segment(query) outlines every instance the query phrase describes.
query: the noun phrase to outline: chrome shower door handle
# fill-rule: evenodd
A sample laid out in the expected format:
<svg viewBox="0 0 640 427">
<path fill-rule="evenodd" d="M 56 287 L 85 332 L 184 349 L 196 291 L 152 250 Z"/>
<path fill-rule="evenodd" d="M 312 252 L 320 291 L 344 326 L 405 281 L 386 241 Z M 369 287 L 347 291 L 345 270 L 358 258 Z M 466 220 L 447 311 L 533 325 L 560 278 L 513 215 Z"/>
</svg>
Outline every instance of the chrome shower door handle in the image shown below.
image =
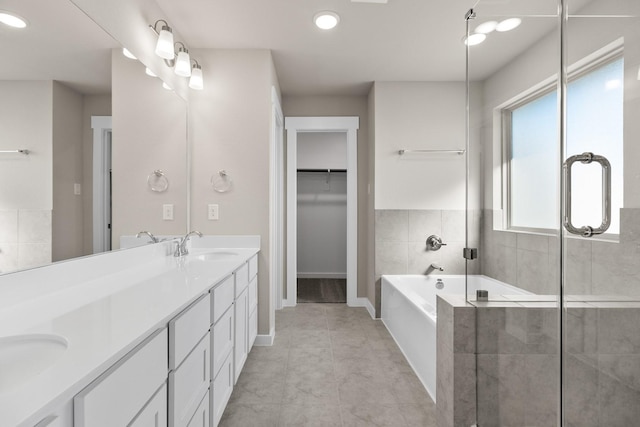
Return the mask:
<svg viewBox="0 0 640 427">
<path fill-rule="evenodd" d="M 586 152 L 581 154 L 569 157 L 563 164 L 564 184 L 565 182 L 564 193 L 564 209 L 563 226 L 571 233 L 587 237 L 605 233 L 611 224 L 611 166 L 609 161 L 604 156 L 596 155 L 590 152 Z M 586 226 L 578 227 L 574 226 L 571 221 L 572 205 L 572 166 L 577 162 L 588 164 L 595 162 L 599 163 L 602 168 L 602 223 L 597 227 Z"/>
</svg>

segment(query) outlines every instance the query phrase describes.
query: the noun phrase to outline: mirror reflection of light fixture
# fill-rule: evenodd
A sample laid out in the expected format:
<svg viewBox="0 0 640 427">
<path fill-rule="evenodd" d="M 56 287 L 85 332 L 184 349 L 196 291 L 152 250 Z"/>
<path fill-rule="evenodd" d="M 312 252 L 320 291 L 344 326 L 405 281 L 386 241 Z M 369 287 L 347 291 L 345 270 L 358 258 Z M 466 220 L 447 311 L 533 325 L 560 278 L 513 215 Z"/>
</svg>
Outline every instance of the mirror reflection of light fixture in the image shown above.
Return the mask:
<svg viewBox="0 0 640 427">
<path fill-rule="evenodd" d="M 137 60 L 137 59 L 128 49 L 123 47 L 122 50 L 123 55 L 128 58 L 130 59 Z"/>
<path fill-rule="evenodd" d="M 476 34 L 472 34 L 467 38 L 466 35 L 463 39 L 464 44 L 470 46 L 474 46 L 484 42 L 487 36 L 485 34 L 479 33 L 474 33 Z"/>
<path fill-rule="evenodd" d="M 504 20 L 497 24 L 495 30 L 499 32 L 504 32 L 512 30 L 518 27 L 521 23 L 522 22 L 520 18 L 510 18 Z"/>
<path fill-rule="evenodd" d="M 164 20 L 157 20 L 151 28 L 158 34 L 158 38 L 155 50 L 156 55 L 162 58 L 170 60 L 174 59 L 174 42 L 172 30 L 168 23 Z M 164 24 L 159 32 L 157 29 L 157 25 L 161 22 Z"/>
<path fill-rule="evenodd" d="M 197 61 L 193 60 L 194 63 L 191 72 L 191 76 L 189 82 L 189 88 L 196 90 L 203 90 L 204 86 L 203 81 L 203 76 L 201 67 Z"/>
<path fill-rule="evenodd" d="M 165 89 L 170 91 L 173 90 L 167 83 L 163 81 L 162 83 L 162 87 Z"/>
<path fill-rule="evenodd" d="M 487 21 L 483 23 L 478 25 L 474 31 L 475 33 L 488 34 L 492 32 L 497 28 L 498 22 L 496 21 Z"/>
<path fill-rule="evenodd" d="M 191 77 L 191 63 L 189 54 L 188 50 L 182 42 L 177 42 L 176 45 L 180 45 L 176 59 L 175 66 L 174 70 L 175 74 L 184 77 Z"/>
<path fill-rule="evenodd" d="M 145 73 L 149 76 L 153 77 L 157 77 L 157 76 L 152 70 L 147 67 L 145 69 Z"/>
</svg>

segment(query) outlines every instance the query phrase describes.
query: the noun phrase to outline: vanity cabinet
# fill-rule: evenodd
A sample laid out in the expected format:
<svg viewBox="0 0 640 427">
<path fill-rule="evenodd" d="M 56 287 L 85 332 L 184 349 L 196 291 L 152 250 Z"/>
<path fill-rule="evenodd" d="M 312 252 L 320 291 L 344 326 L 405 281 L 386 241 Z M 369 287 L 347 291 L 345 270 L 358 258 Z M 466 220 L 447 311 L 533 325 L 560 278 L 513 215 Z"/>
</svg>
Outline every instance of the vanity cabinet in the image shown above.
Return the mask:
<svg viewBox="0 0 640 427">
<path fill-rule="evenodd" d="M 234 303 L 235 317 L 235 330 L 234 353 L 234 384 L 237 383 L 240 374 L 248 355 L 248 290 L 245 288 L 236 299 Z"/>
<path fill-rule="evenodd" d="M 208 293 L 192 304 L 179 315 L 169 322 L 169 365 L 171 369 L 168 380 L 169 385 L 168 404 L 169 427 L 187 427 L 198 410 L 202 400 L 209 390 L 210 382 L 211 349 L 210 338 L 210 294 Z"/>
<path fill-rule="evenodd" d="M 128 427 L 167 427 L 167 388 L 165 383 L 156 393 L 134 420 Z"/>
<path fill-rule="evenodd" d="M 164 386 L 167 377 L 168 367 L 168 335 L 167 328 L 163 328 L 144 341 L 78 394 L 74 397 L 74 427 L 101 427 L 128 426 L 156 395 L 156 392 Z M 159 423 L 166 423 L 166 411 L 159 414 Z"/>
</svg>

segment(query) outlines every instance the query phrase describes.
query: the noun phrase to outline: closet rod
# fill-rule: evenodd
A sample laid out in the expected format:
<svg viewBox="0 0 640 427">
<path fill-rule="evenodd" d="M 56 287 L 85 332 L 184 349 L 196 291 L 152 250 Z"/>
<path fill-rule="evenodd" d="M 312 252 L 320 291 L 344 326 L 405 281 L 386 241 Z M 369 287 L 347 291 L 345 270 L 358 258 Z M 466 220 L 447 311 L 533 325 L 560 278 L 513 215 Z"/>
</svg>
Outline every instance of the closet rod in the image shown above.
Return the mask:
<svg viewBox="0 0 640 427">
<path fill-rule="evenodd" d="M 405 149 L 402 149 L 398 150 L 398 155 L 402 155 L 410 153 L 421 153 L 425 154 L 444 153 L 453 153 L 461 155 L 465 153 L 465 149 L 447 150 L 438 149 L 432 150 L 415 150 Z"/>
<path fill-rule="evenodd" d="M 297 172 L 314 173 L 335 173 L 333 172 L 340 173 L 344 173 L 348 171 L 345 169 L 297 169 Z"/>
</svg>

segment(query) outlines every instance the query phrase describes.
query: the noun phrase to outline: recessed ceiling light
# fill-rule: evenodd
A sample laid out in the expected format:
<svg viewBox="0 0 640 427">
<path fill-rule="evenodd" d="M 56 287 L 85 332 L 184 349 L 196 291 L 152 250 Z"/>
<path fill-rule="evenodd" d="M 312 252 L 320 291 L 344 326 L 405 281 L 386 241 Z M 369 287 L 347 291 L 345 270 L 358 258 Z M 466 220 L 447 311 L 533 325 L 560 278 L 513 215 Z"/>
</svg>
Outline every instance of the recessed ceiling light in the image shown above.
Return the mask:
<svg viewBox="0 0 640 427">
<path fill-rule="evenodd" d="M 24 19 L 13 13 L 5 11 L 0 11 L 0 23 L 16 28 L 25 28 L 27 25 L 27 21 Z"/>
<path fill-rule="evenodd" d="M 519 18 L 511 18 L 504 20 L 497 24 L 496 29 L 496 31 L 500 32 L 504 32 L 512 30 L 518 27 L 521 23 L 521 19 Z"/>
<path fill-rule="evenodd" d="M 122 52 L 125 57 L 135 60 L 137 60 L 137 58 L 126 48 L 122 48 Z"/>
<path fill-rule="evenodd" d="M 481 33 L 477 33 L 469 36 L 467 41 L 467 37 L 463 37 L 463 41 L 466 45 L 470 46 L 474 46 L 479 44 L 486 40 L 487 35 Z"/>
<path fill-rule="evenodd" d="M 145 69 L 145 73 L 149 76 L 153 77 L 157 77 L 157 76 L 152 70 L 147 67 Z"/>
<path fill-rule="evenodd" d="M 323 11 L 315 14 L 313 20 L 316 26 L 321 29 L 326 30 L 332 29 L 332 28 L 336 27 L 340 20 L 339 16 L 337 13 L 330 11 Z"/>
<path fill-rule="evenodd" d="M 496 21 L 487 21 L 477 26 L 475 30 L 475 33 L 488 34 L 492 32 L 497 28 L 498 22 Z"/>
</svg>

